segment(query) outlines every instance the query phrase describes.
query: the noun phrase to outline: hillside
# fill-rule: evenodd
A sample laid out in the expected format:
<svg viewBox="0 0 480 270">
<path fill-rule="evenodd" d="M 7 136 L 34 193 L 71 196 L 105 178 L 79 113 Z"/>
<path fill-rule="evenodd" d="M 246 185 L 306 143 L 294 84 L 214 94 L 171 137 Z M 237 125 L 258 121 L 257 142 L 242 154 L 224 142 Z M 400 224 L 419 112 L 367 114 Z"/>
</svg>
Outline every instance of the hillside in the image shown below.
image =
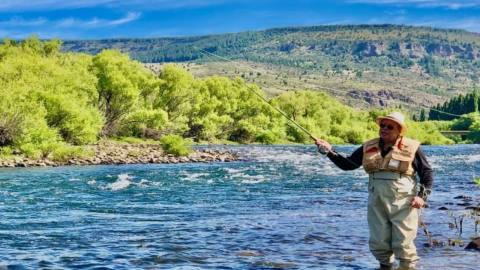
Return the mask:
<svg viewBox="0 0 480 270">
<path fill-rule="evenodd" d="M 125 39 L 66 41 L 63 50 L 95 54 L 105 48 L 117 48 L 144 63 L 153 70 L 158 70 L 161 64 L 167 62 L 178 62 L 195 75 L 204 76 L 218 74 L 233 77 L 238 76 L 262 86 L 268 93 L 275 94 L 285 90 L 298 89 L 326 90 L 351 105 L 358 107 L 410 104 L 413 110 L 419 110 L 421 106 L 430 106 L 444 101 L 454 95 L 471 91 L 479 83 L 480 73 L 480 35 L 460 30 L 448 30 L 418 27 L 387 25 L 363 25 L 358 26 L 323 26 L 283 28 L 260 31 L 193 37 L 138 39 Z M 209 53 L 232 59 L 235 63 L 225 61 L 208 54 Z"/>
</svg>

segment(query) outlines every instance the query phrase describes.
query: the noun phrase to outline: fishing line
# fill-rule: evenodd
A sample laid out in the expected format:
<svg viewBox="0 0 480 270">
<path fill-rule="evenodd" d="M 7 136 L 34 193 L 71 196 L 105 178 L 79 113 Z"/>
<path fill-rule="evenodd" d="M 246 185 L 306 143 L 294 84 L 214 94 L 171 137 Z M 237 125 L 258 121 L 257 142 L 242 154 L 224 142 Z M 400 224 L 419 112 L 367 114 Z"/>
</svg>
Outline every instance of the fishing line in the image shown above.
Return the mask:
<svg viewBox="0 0 480 270">
<path fill-rule="evenodd" d="M 250 87 L 247 87 L 248 89 L 272 108 L 278 112 L 283 116 L 291 123 L 309 136 L 312 140 L 316 141 L 317 139 L 314 135 L 305 128 L 299 124 L 299 123 L 292 119 L 282 110 L 272 105 L 269 100 L 268 100 L 263 96 Z M 213 56 L 226 61 L 229 62 L 234 62 L 234 61 L 209 52 L 195 47 L 197 49 L 202 53 L 205 54 Z"/>
<path fill-rule="evenodd" d="M 247 87 L 250 91 L 276 111 L 280 113 L 283 117 L 287 119 L 291 126 L 293 123 L 293 126 L 298 128 L 310 137 L 312 140 L 317 141 L 317 139 L 312 133 L 302 126 L 297 122 L 289 117 L 284 111 L 272 105 L 269 100 L 268 100 L 263 96 L 250 87 Z M 224 60 L 228 62 L 233 63 L 234 61 L 229 59 L 209 52 L 195 47 L 197 49 L 203 54 L 207 55 L 207 58 L 209 55 Z M 326 156 L 331 150 L 330 151 L 326 151 L 325 149 L 318 147 L 318 152 Z M 357 164 L 348 158 L 345 158 L 349 163 L 355 167 L 359 167 L 359 164 Z"/>
<path fill-rule="evenodd" d="M 440 113 L 451 116 L 459 117 L 463 116 L 456 114 L 450 113 L 432 108 L 420 104 L 414 105 L 410 104 L 404 101 L 396 100 L 391 100 L 383 99 L 379 97 L 369 97 L 380 101 L 389 101 L 394 103 L 398 103 L 414 108 L 422 108 Z M 359 97 L 367 97 L 365 94 L 360 94 L 352 93 L 348 91 L 329 87 L 321 86 L 317 86 L 314 88 L 319 89 L 329 90 L 330 92 L 345 93 Z M 231 59 L 221 56 L 211 52 L 206 51 L 206 50 L 195 47 L 194 48 L 198 50 L 203 54 L 208 56 L 208 55 L 221 59 L 230 63 L 235 63 L 235 61 Z M 260 71 L 246 64 L 245 68 L 258 73 Z"/>
<path fill-rule="evenodd" d="M 312 140 L 317 141 L 317 139 L 312 133 L 302 126 L 297 122 L 289 117 L 283 110 L 272 105 L 269 100 L 268 100 L 252 88 L 248 87 L 246 88 L 276 111 L 280 113 L 288 122 L 292 124 L 299 129 L 309 136 Z M 202 49 L 199 49 L 200 52 L 204 54 L 210 55 L 229 62 L 234 62 L 231 60 L 212 53 L 206 51 Z M 319 152 L 325 155 L 329 153 L 326 151 L 322 151 L 319 147 Z"/>
<path fill-rule="evenodd" d="M 266 103 L 271 107 L 277 111 L 289 121 L 302 131 L 309 135 L 309 137 L 316 141 L 316 139 L 309 131 L 292 119 L 284 112 L 278 108 L 272 105 L 266 98 L 249 87 L 248 87 L 254 94 Z M 428 240 L 430 247 L 434 247 L 434 241 L 423 216 L 423 209 L 419 209 L 418 213 L 419 217 L 419 225 L 423 230 Z M 461 117 L 461 115 L 446 112 L 418 104 L 416 106 L 403 101 L 397 100 L 387 100 L 390 102 L 403 104 L 413 108 L 422 108 L 440 113 L 446 115 L 457 117 Z M 333 92 L 340 92 L 345 93 L 359 97 L 367 97 L 365 94 L 350 93 L 349 91 L 332 88 L 331 87 L 317 86 L 316 89 L 322 89 L 327 90 Z M 233 60 L 195 47 L 197 49 L 203 54 L 207 56 L 212 56 L 221 59 L 230 63 L 236 63 Z M 248 65 L 245 67 L 250 70 L 258 73 L 260 70 L 255 69 Z M 388 101 L 379 97 L 378 97 L 368 97 L 381 101 Z M 356 164 L 352 161 L 350 159 L 346 158 L 347 161 L 353 165 L 358 166 L 358 164 Z M 323 154 L 328 154 L 326 153 L 320 152 Z M 475 171 L 473 174 L 475 175 Z"/>
<path fill-rule="evenodd" d="M 253 89 L 249 87 L 246 87 L 253 93 L 267 104 L 272 108 L 274 109 L 282 115 L 289 121 L 297 127 L 308 135 L 312 140 L 316 141 L 317 139 L 316 137 L 312 135 L 312 133 L 302 126 L 297 122 L 289 117 L 288 116 L 285 112 L 278 108 L 274 106 L 264 97 Z"/>
</svg>

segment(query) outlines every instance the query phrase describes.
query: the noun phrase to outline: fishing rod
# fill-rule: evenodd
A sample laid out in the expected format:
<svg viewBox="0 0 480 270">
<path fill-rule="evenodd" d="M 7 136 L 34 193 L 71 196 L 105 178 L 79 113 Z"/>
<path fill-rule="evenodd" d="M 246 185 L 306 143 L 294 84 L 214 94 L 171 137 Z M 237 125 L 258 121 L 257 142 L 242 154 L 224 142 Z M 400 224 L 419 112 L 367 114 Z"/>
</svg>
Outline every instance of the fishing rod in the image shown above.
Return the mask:
<svg viewBox="0 0 480 270">
<path fill-rule="evenodd" d="M 274 106 L 263 96 L 254 90 L 253 88 L 247 87 L 253 93 L 259 98 L 283 116 L 292 124 L 308 135 L 312 140 L 317 141 L 316 137 L 311 134 L 308 130 L 289 117 L 285 112 L 278 108 Z M 421 210 L 420 208 L 419 215 L 420 227 L 422 228 L 427 238 L 431 247 L 434 241 L 433 242 L 432 236 L 424 219 L 422 216 Z M 229 62 L 235 62 L 232 60 L 213 53 L 197 48 L 202 54 L 209 55 L 223 60 Z M 426 108 L 441 113 L 448 115 L 460 117 L 462 115 L 458 115 L 446 112 L 420 105 L 420 107 Z M 344 91 L 327 87 L 319 87 L 333 92 L 348 92 Z M 325 151 L 325 149 L 319 147 L 318 150 L 321 154 L 326 155 L 330 151 Z M 360 166 L 348 158 L 345 158 L 348 162 L 356 167 Z M 258 72 L 258 71 L 248 65 L 247 68 L 253 71 Z M 409 104 L 405 102 L 406 105 L 413 106 Z M 382 100 L 381 97 L 377 99 Z"/>
<path fill-rule="evenodd" d="M 424 105 L 418 104 L 416 106 L 406 102 L 398 100 L 393 100 L 391 102 L 403 105 L 414 108 L 421 108 L 437 112 L 446 115 L 457 117 L 461 117 L 463 115 L 455 114 L 451 113 L 432 108 L 429 107 Z M 349 92 L 349 91 L 337 89 L 329 87 L 322 86 L 318 86 L 315 88 L 319 89 L 323 89 L 327 90 L 331 92 L 343 93 L 347 93 L 351 95 L 354 95 L 358 97 L 367 97 L 366 95 L 358 94 Z M 195 46 L 193 48 L 208 56 L 209 55 L 223 60 L 229 62 L 233 63 L 234 61 L 230 59 L 199 48 Z M 247 65 L 246 68 L 250 70 L 255 72 L 259 72 L 259 70 L 253 68 Z M 379 97 L 370 97 L 368 98 L 372 98 L 381 101 L 386 101 L 386 99 L 383 99 Z"/>
<path fill-rule="evenodd" d="M 310 132 L 305 128 L 299 124 L 299 123 L 292 119 L 282 110 L 272 105 L 269 100 L 268 100 L 263 96 L 250 87 L 246 87 L 259 98 L 267 104 L 272 108 L 278 112 L 286 119 L 292 124 L 298 128 L 310 137 L 312 140 L 317 141 L 317 138 Z M 229 62 L 233 62 L 232 60 L 212 53 L 204 50 L 203 49 L 199 49 L 197 48 L 201 53 L 213 56 L 218 58 Z"/>
<path fill-rule="evenodd" d="M 317 141 L 317 138 L 310 132 L 305 128 L 299 124 L 299 123 L 292 119 L 282 110 L 274 106 L 263 96 L 257 92 L 253 89 L 249 87 L 246 87 L 253 93 L 267 104 L 272 108 L 278 112 L 294 125 L 301 130 L 311 138 L 312 140 Z"/>
<path fill-rule="evenodd" d="M 296 127 L 309 136 L 312 140 L 316 142 L 318 139 L 307 129 L 301 125 L 296 121 L 288 116 L 284 111 L 277 107 L 272 105 L 269 100 L 268 100 L 262 95 L 250 87 L 246 87 L 250 91 L 264 102 L 269 106 L 279 113 L 289 122 L 286 123 L 289 123 L 295 127 Z M 228 62 L 233 62 L 232 60 L 212 53 L 204 50 L 202 49 L 196 48 L 203 54 L 210 55 L 218 58 Z M 324 149 L 320 147 L 318 147 L 318 151 L 323 155 L 327 155 L 329 151 L 327 151 Z"/>
<path fill-rule="evenodd" d="M 247 87 L 248 89 L 267 104 L 272 108 L 278 112 L 283 116 L 291 123 L 293 124 L 305 133 L 312 139 L 316 142 L 317 139 L 314 135 L 305 128 L 302 126 L 297 122 L 289 117 L 285 112 L 278 108 L 272 105 L 269 100 L 268 100 L 263 96 L 250 87 Z M 203 49 L 199 49 L 200 52 L 204 54 L 208 54 L 218 58 L 229 62 L 233 62 L 232 60 L 212 53 L 204 50 Z"/>
</svg>

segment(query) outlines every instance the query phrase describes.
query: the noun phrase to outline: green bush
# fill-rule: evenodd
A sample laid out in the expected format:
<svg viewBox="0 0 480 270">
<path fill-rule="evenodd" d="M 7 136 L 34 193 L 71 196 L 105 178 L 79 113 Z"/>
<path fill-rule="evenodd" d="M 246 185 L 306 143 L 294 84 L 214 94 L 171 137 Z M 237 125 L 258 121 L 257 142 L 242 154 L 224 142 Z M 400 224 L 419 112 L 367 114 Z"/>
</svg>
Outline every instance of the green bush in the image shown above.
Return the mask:
<svg viewBox="0 0 480 270">
<path fill-rule="evenodd" d="M 199 142 L 223 142 L 228 140 L 240 143 L 262 143 L 267 144 L 292 142 L 312 144 L 312 139 L 297 127 L 293 127 L 275 110 L 256 95 L 264 94 L 258 86 L 249 84 L 242 80 L 216 76 L 197 79 L 191 73 L 174 65 L 165 65 L 157 77 L 139 63 L 131 60 L 127 55 L 115 50 L 106 50 L 94 56 L 83 54 L 61 52 L 59 41 L 41 41 L 33 36 L 23 42 L 5 41 L 0 47 L 0 146 L 5 147 L 4 154 L 19 153 L 31 157 L 51 157 L 61 160 L 83 154 L 80 149 L 68 145 L 82 145 L 96 143 L 101 135 L 128 143 L 145 143 L 147 138 L 160 141 L 167 154 L 186 155 L 191 151 L 189 143 L 181 137 L 187 137 Z M 289 116 L 316 136 L 337 144 L 350 143 L 357 144 L 378 136 L 378 128 L 374 122 L 376 116 L 386 114 L 379 110 L 368 111 L 356 110 L 341 103 L 331 96 L 319 91 L 289 91 L 273 98 L 269 103 L 283 110 Z M 426 144 L 452 143 L 438 132 L 450 124 L 425 122 L 421 124 L 412 123 L 409 135 Z M 467 128 L 474 132 L 467 138 L 472 141 L 480 141 L 480 126 L 478 117 L 472 115 L 454 122 L 453 128 Z"/>
<path fill-rule="evenodd" d="M 98 109 L 79 101 L 78 99 L 71 95 L 60 95 L 51 93 L 49 94 L 44 94 L 43 99 L 47 113 L 46 118 L 49 126 L 57 129 L 62 138 L 67 142 L 77 145 L 90 144 L 96 142 L 104 123 L 103 118 Z"/>
<path fill-rule="evenodd" d="M 182 136 L 174 135 L 168 135 L 163 137 L 162 137 L 160 141 L 162 147 L 165 152 L 165 153 L 170 154 L 177 156 L 187 156 L 191 151 L 191 146 L 189 142 L 181 137 Z"/>
<path fill-rule="evenodd" d="M 124 136 L 133 136 L 143 138 L 156 138 L 162 129 L 167 125 L 168 121 L 168 114 L 164 111 L 160 109 L 154 110 L 141 109 L 131 113 L 125 117 L 121 124 L 120 134 Z"/>
<path fill-rule="evenodd" d="M 68 159 L 76 158 L 80 158 L 93 157 L 94 155 L 94 151 L 85 147 L 79 146 L 72 146 L 65 144 L 59 144 L 56 148 L 55 147 L 51 153 L 51 158 L 53 161 L 57 161 L 64 162 L 70 160 Z"/>
</svg>

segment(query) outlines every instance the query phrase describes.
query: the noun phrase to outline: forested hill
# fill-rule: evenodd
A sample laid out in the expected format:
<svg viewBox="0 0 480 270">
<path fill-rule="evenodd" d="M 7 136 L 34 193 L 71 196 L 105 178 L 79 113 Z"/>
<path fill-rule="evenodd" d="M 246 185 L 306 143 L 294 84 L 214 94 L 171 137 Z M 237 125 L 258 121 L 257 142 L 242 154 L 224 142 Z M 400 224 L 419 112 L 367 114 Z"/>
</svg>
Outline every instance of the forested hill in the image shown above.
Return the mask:
<svg viewBox="0 0 480 270">
<path fill-rule="evenodd" d="M 478 84 L 480 76 L 480 35 L 460 30 L 448 30 L 419 27 L 388 25 L 359 25 L 355 26 L 323 26 L 280 28 L 258 31 L 194 37 L 137 39 L 122 39 L 65 41 L 64 50 L 95 54 L 106 48 L 116 48 L 128 53 L 135 59 L 147 63 L 183 62 L 190 71 L 197 75 L 207 75 L 218 74 L 230 76 L 240 76 L 247 80 L 258 84 L 271 92 L 296 88 L 319 89 L 326 86 L 332 94 L 356 106 L 385 106 L 397 103 L 404 104 L 434 105 L 455 94 L 469 92 Z M 241 62 L 235 64 L 226 62 L 203 53 L 202 50 Z"/>
</svg>

